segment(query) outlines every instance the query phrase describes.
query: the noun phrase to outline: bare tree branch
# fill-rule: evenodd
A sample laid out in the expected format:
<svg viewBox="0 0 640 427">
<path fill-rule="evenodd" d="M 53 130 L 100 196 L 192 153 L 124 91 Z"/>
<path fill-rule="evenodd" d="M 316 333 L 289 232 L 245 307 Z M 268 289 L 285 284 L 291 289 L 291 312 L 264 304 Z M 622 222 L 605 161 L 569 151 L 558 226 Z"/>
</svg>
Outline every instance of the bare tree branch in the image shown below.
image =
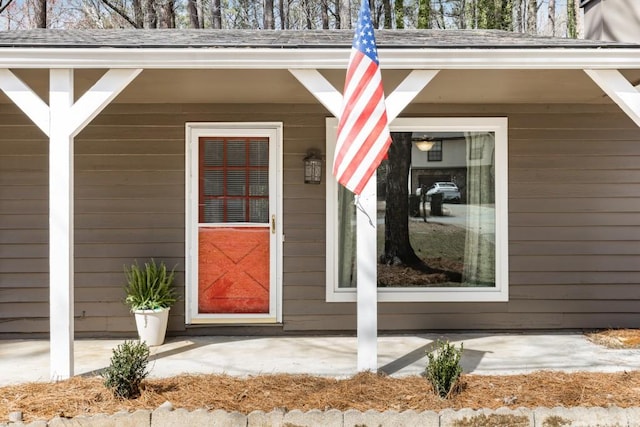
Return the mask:
<svg viewBox="0 0 640 427">
<path fill-rule="evenodd" d="M 12 4 L 13 0 L 8 0 L 8 2 L 4 5 L 2 5 L 2 0 L 0 0 L 0 13 L 2 13 L 8 6 Z"/>
<path fill-rule="evenodd" d="M 103 3 L 124 19 L 131 25 L 135 28 L 137 29 L 141 29 L 141 27 L 137 25 L 135 21 L 134 21 L 127 15 L 125 11 L 122 10 L 110 2 L 110 0 L 102 0 Z"/>
</svg>

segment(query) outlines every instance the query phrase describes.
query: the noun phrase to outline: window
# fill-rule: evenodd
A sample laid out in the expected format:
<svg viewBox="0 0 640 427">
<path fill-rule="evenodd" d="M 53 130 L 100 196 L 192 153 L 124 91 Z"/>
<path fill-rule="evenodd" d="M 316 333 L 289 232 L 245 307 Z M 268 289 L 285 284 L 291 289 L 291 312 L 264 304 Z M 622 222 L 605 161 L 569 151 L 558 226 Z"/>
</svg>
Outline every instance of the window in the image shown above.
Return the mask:
<svg viewBox="0 0 640 427">
<path fill-rule="evenodd" d="M 394 120 L 390 125 L 394 147 L 376 173 L 378 209 L 375 231 L 377 243 L 378 301 L 504 301 L 508 300 L 507 227 L 507 118 L 404 118 Z M 331 175 L 327 173 L 327 301 L 354 301 L 357 278 L 356 233 L 356 211 L 353 194 L 337 184 Z M 327 119 L 327 167 L 329 171 L 335 145 L 336 119 Z M 437 146 L 421 145 L 417 141 L 439 141 L 440 163 L 430 165 L 431 151 Z"/>
<path fill-rule="evenodd" d="M 434 143 L 430 150 L 427 151 L 427 156 L 428 156 L 427 160 L 431 162 L 436 161 L 443 161 L 442 142 L 443 141 L 439 140 L 438 141 L 434 141 Z"/>
<path fill-rule="evenodd" d="M 199 188 L 199 223 L 222 223 L 247 222 L 264 223 L 268 222 L 269 173 L 268 138 L 199 138 L 199 179 L 201 184 Z"/>
</svg>

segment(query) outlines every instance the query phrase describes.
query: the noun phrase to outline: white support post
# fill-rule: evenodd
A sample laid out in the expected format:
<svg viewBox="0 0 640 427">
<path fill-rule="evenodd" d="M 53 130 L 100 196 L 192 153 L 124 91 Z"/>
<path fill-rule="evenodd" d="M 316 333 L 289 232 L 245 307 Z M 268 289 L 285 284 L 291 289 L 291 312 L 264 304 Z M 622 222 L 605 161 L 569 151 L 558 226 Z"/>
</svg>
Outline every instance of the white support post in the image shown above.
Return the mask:
<svg viewBox="0 0 640 427">
<path fill-rule="evenodd" d="M 413 70 L 386 99 L 387 114 L 389 122 L 395 119 L 439 72 L 439 70 Z"/>
<path fill-rule="evenodd" d="M 92 120 L 132 81 L 142 72 L 142 69 L 111 69 L 104 74 L 91 88 L 76 101 L 71 110 L 71 121 L 70 125 L 72 135 L 76 135 Z"/>
<path fill-rule="evenodd" d="M 377 241 L 376 237 L 377 219 L 377 204 L 376 175 L 374 174 L 364 188 L 359 198 L 357 213 L 357 357 L 357 371 L 377 371 Z M 393 121 L 420 92 L 437 74 L 439 70 L 413 70 L 394 91 L 386 98 L 387 116 L 389 122 Z M 335 117 L 340 118 L 342 104 L 342 94 L 316 70 L 297 70 L 289 70 Z"/>
<path fill-rule="evenodd" d="M 640 127 L 640 92 L 617 70 L 588 70 L 584 69 L 585 72 L 623 111 Z"/>
<path fill-rule="evenodd" d="M 376 174 L 374 173 L 367 183 L 359 197 L 356 211 L 357 225 L 357 334 L 357 370 L 377 372 L 377 243 L 376 239 L 377 217 L 377 207 Z"/>
<path fill-rule="evenodd" d="M 45 135 L 49 136 L 49 108 L 45 102 L 23 82 L 8 69 L 0 69 L 0 89 L 34 122 Z"/>
<path fill-rule="evenodd" d="M 73 104 L 73 70 L 67 69 L 50 70 L 50 124 L 49 175 L 49 259 L 50 281 L 50 371 L 52 380 L 66 379 L 73 375 L 74 359 L 74 287 L 73 208 L 73 140 L 70 123 L 71 119 L 70 111 Z"/>
<path fill-rule="evenodd" d="M 289 69 L 290 73 L 314 96 L 331 114 L 338 118 L 340 117 L 343 98 L 342 94 L 316 70 L 312 69 Z"/>
<path fill-rule="evenodd" d="M 143 69 L 110 69 L 74 104 L 74 75 L 71 69 L 50 69 L 50 82 L 49 107 L 23 82 L 8 69 L 0 69 L 0 89 L 50 138 L 49 159 L 49 247 L 50 293 L 50 371 L 52 380 L 65 379 L 73 375 L 74 319 L 74 272 L 73 185 L 74 165 L 73 138 L 94 118 L 133 80 L 138 76 Z"/>
</svg>

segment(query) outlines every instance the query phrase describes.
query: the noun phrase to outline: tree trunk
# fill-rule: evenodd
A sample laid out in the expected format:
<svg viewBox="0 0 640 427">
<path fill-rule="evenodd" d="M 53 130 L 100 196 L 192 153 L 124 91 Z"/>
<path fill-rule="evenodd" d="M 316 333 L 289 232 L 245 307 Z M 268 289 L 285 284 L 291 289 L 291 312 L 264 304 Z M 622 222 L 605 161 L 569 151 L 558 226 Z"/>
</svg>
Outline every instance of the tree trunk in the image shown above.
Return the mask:
<svg viewBox="0 0 640 427">
<path fill-rule="evenodd" d="M 136 28 L 140 29 L 144 28 L 144 14 L 142 4 L 141 2 L 144 0 L 133 0 L 133 6 L 134 16 L 133 21 L 135 22 Z"/>
<path fill-rule="evenodd" d="M 161 5 L 161 17 L 160 28 L 176 28 L 175 21 L 175 3 L 174 5 L 175 0 L 169 0 Z"/>
<path fill-rule="evenodd" d="M 263 29 L 275 29 L 274 22 L 274 16 L 273 12 L 274 8 L 274 4 L 273 0 L 264 0 L 263 25 Z"/>
<path fill-rule="evenodd" d="M 35 28 L 47 28 L 47 0 L 35 0 L 34 4 L 35 20 Z"/>
<path fill-rule="evenodd" d="M 408 195 L 407 180 L 411 164 L 412 132 L 407 132 L 392 134 L 393 141 L 388 152 L 388 170 L 386 188 L 385 229 L 385 239 L 384 254 L 380 262 L 387 264 L 396 264 L 400 263 L 411 266 L 418 266 L 423 262 L 418 258 L 410 244 L 408 223 L 409 219 Z"/>
<path fill-rule="evenodd" d="M 431 28 L 431 4 L 430 0 L 418 0 L 418 19 L 417 28 L 422 29 L 427 29 Z"/>
<path fill-rule="evenodd" d="M 522 0 L 513 0 L 514 18 L 513 28 L 515 32 L 523 32 L 522 23 L 523 22 L 522 17 Z"/>
<path fill-rule="evenodd" d="M 196 7 L 197 11 L 199 28 L 203 29 L 205 28 L 205 24 L 204 19 L 205 15 L 203 5 L 203 0 L 196 0 Z"/>
<path fill-rule="evenodd" d="M 391 29 L 392 27 L 392 21 L 391 4 L 390 0 L 383 0 L 383 8 L 384 16 L 383 27 L 386 29 Z"/>
<path fill-rule="evenodd" d="M 282 30 L 287 29 L 286 24 L 286 18 L 285 20 L 286 15 L 285 4 L 284 0 L 279 0 L 278 3 L 278 7 L 280 19 L 280 29 Z"/>
<path fill-rule="evenodd" d="M 527 17 L 527 25 L 526 32 L 529 34 L 537 34 L 537 13 L 538 9 L 537 0 L 528 0 Z"/>
<path fill-rule="evenodd" d="M 395 11 L 396 25 L 396 29 L 404 29 L 404 5 L 403 0 L 396 0 L 395 3 Z"/>
<path fill-rule="evenodd" d="M 198 29 L 200 28 L 200 23 L 198 15 L 198 9 L 196 5 L 196 0 L 188 0 L 188 10 L 190 26 L 191 28 Z"/>
<path fill-rule="evenodd" d="M 550 35 L 552 36 L 556 36 L 556 32 L 555 13 L 556 11 L 555 0 L 548 0 L 548 18 L 550 30 Z"/>
<path fill-rule="evenodd" d="M 321 4 L 321 14 L 322 28 L 325 29 L 329 29 L 329 16 L 328 5 L 326 1 L 322 1 Z"/>
<path fill-rule="evenodd" d="M 482 0 L 478 2 L 478 19 L 477 28 L 482 29 L 494 29 L 498 28 L 496 21 L 496 8 L 494 0 Z"/>
<path fill-rule="evenodd" d="M 283 17 L 280 19 L 283 19 L 284 23 L 283 25 L 284 29 L 290 29 L 290 10 L 291 0 L 287 0 L 283 5 Z"/>
<path fill-rule="evenodd" d="M 306 29 L 311 30 L 313 27 L 311 18 L 312 14 L 310 2 L 312 0 L 304 0 L 303 4 L 304 6 L 304 11 L 305 19 Z"/>
<path fill-rule="evenodd" d="M 513 0 L 502 0 L 499 16 L 499 28 L 506 31 L 513 31 Z"/>
<path fill-rule="evenodd" d="M 144 28 L 152 29 L 156 29 L 158 27 L 158 23 L 157 16 L 155 0 L 145 0 L 144 13 Z"/>
<path fill-rule="evenodd" d="M 388 152 L 386 184 L 385 229 L 384 253 L 380 257 L 380 262 L 387 265 L 401 264 L 428 274 L 435 273 L 444 273 L 450 281 L 459 282 L 463 279 L 461 273 L 431 268 L 418 257 L 411 245 L 409 237 L 409 192 L 407 184 L 411 165 L 412 137 L 412 132 L 391 133 L 393 141 Z"/>
<path fill-rule="evenodd" d="M 467 24 L 467 15 L 468 7 L 466 1 L 467 0 L 460 0 L 458 11 L 459 14 L 457 19 L 458 21 L 458 28 L 461 29 L 465 29 L 468 27 Z"/>
<path fill-rule="evenodd" d="M 374 28 L 379 28 L 381 16 L 382 16 L 382 4 L 378 5 L 376 8 L 374 4 L 373 5 L 373 0 L 369 0 L 369 4 L 372 16 L 372 21 Z"/>
<path fill-rule="evenodd" d="M 575 23 L 576 21 L 576 38 L 583 38 L 584 36 L 584 15 L 581 11 L 580 4 L 581 0 L 573 0 L 574 6 L 574 8 L 576 16 Z M 572 0 L 568 0 L 568 1 L 572 1 Z"/>
<path fill-rule="evenodd" d="M 220 29 L 222 28 L 221 13 L 221 4 L 220 0 L 212 0 L 211 4 L 212 20 L 211 25 L 213 29 Z"/>
<path fill-rule="evenodd" d="M 444 7 L 443 2 L 442 0 L 439 0 L 439 6 L 438 15 L 436 15 L 436 19 L 438 26 L 438 28 L 442 29 L 446 29 L 446 24 Z"/>
<path fill-rule="evenodd" d="M 341 29 L 346 29 L 351 28 L 351 6 L 349 0 L 339 0 L 340 8 L 339 6 L 340 26 Z"/>
</svg>

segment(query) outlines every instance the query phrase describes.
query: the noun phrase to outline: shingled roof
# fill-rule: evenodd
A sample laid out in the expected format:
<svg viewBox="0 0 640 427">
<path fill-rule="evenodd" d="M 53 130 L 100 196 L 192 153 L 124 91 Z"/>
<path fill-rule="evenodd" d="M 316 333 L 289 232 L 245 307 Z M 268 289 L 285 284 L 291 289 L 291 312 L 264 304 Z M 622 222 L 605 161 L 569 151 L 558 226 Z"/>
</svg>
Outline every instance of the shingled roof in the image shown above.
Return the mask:
<svg viewBox="0 0 640 427">
<path fill-rule="evenodd" d="M 110 30 L 63 30 L 40 29 L 30 30 L 0 31 L 0 47 L 33 48 L 193 48 L 262 48 L 285 49 L 308 48 L 350 48 L 353 35 L 353 30 L 309 30 L 305 31 L 289 30 L 201 30 L 179 29 L 137 30 L 130 29 Z M 496 30 L 377 30 L 376 35 L 378 47 L 388 49 L 417 48 L 472 48 L 476 49 L 535 48 L 640 48 L 637 44 L 556 38 L 529 35 Z"/>
</svg>

